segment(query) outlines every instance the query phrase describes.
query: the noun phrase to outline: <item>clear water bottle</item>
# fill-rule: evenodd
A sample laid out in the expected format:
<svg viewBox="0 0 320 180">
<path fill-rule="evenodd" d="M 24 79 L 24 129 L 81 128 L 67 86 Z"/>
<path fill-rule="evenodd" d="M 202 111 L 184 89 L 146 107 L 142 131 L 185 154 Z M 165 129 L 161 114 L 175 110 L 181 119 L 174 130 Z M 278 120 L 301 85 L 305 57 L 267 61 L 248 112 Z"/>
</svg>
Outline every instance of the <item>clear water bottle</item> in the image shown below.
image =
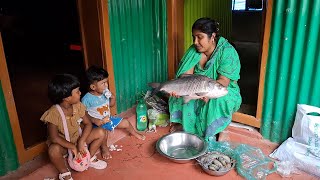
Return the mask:
<svg viewBox="0 0 320 180">
<path fill-rule="evenodd" d="M 148 122 L 147 119 L 147 107 L 145 102 L 144 99 L 140 99 L 138 103 L 136 109 L 137 121 L 136 125 L 137 123 L 137 130 L 140 131 L 145 131 L 147 127 Z"/>
</svg>

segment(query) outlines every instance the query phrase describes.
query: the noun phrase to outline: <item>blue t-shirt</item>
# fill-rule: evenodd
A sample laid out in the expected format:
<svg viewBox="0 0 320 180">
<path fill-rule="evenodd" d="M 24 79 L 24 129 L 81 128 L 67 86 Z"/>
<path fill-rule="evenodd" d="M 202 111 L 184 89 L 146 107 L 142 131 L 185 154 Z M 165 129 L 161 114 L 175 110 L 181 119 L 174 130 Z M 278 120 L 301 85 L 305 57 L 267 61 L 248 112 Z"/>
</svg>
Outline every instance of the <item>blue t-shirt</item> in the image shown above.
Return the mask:
<svg viewBox="0 0 320 180">
<path fill-rule="evenodd" d="M 115 127 L 119 125 L 122 119 L 123 118 L 117 117 L 112 117 L 110 114 L 110 109 L 109 105 L 110 99 L 104 94 L 103 94 L 99 96 L 94 95 L 88 92 L 85 95 L 82 99 L 82 103 L 86 106 L 88 114 L 92 117 L 102 120 L 103 118 L 108 117 L 110 118 L 110 122 L 107 123 L 102 125 L 101 127 L 105 129 L 110 131 L 114 130 Z M 94 127 L 97 127 L 95 124 Z"/>
<path fill-rule="evenodd" d="M 106 117 L 110 117 L 109 98 L 108 98 L 103 94 L 99 96 L 94 95 L 88 92 L 85 95 L 82 99 L 82 103 L 86 106 L 88 113 L 90 116 L 98 119 L 102 119 Z"/>
</svg>

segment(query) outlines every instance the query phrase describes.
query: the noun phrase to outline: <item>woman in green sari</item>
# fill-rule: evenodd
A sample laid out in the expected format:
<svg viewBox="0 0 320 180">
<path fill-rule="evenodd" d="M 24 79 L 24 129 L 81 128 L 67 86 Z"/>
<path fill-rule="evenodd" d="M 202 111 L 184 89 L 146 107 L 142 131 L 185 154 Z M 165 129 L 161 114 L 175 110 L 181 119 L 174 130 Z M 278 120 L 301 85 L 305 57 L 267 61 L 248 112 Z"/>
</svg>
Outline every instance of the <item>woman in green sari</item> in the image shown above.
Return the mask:
<svg viewBox="0 0 320 180">
<path fill-rule="evenodd" d="M 192 27 L 193 44 L 192 44 L 183 57 L 176 75 L 177 78 L 185 74 L 198 74 L 207 76 L 215 80 L 228 89 L 228 94 L 222 97 L 214 99 L 209 99 L 205 98 L 196 100 L 192 100 L 185 104 L 183 103 L 183 99 L 178 97 L 173 92 L 169 100 L 170 121 L 173 125 L 170 130 L 173 131 L 181 129 L 187 132 L 204 137 L 207 141 L 211 140 L 215 140 L 215 135 L 224 130 L 228 125 L 231 122 L 232 114 L 237 111 L 240 107 L 242 100 L 239 87 L 237 83 L 240 77 L 240 62 L 238 54 L 232 45 L 224 38 L 218 34 L 218 23 L 210 18 L 201 18 L 196 20 Z"/>
</svg>

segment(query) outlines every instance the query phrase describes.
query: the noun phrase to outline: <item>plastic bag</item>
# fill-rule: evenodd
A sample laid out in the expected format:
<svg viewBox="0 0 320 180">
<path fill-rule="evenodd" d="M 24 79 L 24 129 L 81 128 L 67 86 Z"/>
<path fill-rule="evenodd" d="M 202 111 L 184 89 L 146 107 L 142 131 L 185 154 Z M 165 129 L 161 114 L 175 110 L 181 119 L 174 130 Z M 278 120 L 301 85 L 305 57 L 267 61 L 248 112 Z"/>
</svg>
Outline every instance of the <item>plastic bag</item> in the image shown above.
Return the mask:
<svg viewBox="0 0 320 180">
<path fill-rule="evenodd" d="M 270 154 L 270 157 L 275 158 L 281 161 L 293 161 L 296 167 L 304 171 L 315 175 L 320 177 L 320 136 L 320 108 L 303 104 L 298 104 L 294 125 L 292 130 L 292 134 L 293 138 L 289 138 L 278 147 L 274 152 Z"/>
<path fill-rule="evenodd" d="M 236 168 L 238 173 L 245 178 L 249 180 L 254 180 L 259 179 L 263 180 L 266 179 L 266 176 L 276 171 L 275 165 L 273 161 L 262 153 L 260 149 L 246 144 L 242 144 L 229 142 L 221 142 L 209 141 L 209 151 L 215 151 L 222 152 L 236 160 Z"/>
<path fill-rule="evenodd" d="M 320 140 L 320 108 L 303 104 L 298 104 L 297 106 L 297 110 L 294 124 L 292 130 L 292 136 L 295 140 L 297 142 L 305 144 L 309 146 L 316 147 L 320 148 L 319 144 Z"/>
<path fill-rule="evenodd" d="M 147 132 L 156 132 L 156 126 L 165 127 L 169 124 L 169 118 L 168 106 L 167 102 L 156 95 L 151 96 L 151 91 L 147 91 L 144 98 L 149 108 L 148 112 L 148 116 L 149 122 L 148 127 L 149 131 Z"/>
<path fill-rule="evenodd" d="M 149 106 L 154 109 L 161 113 L 168 113 L 168 106 L 167 102 L 162 99 L 156 95 L 150 96 L 151 95 L 151 91 L 147 91 L 146 95 L 145 96 L 145 100 L 148 105 Z"/>
<path fill-rule="evenodd" d="M 156 126 L 165 127 L 169 124 L 169 115 L 163 112 L 158 112 L 158 111 L 154 109 L 150 109 L 146 112 L 148 112 L 148 116 L 149 122 L 148 127 L 149 131 L 157 132 L 156 131 Z"/>
<path fill-rule="evenodd" d="M 296 166 L 293 161 L 278 161 L 277 163 L 276 161 L 277 172 L 280 176 L 286 178 L 290 177 L 294 174 L 300 174 L 300 172 L 296 167 Z"/>
<path fill-rule="evenodd" d="M 270 154 L 270 157 L 277 159 L 281 161 L 293 161 L 295 165 L 295 166 L 304 171 L 315 175 L 320 177 L 320 148 L 316 148 L 297 142 L 292 138 L 289 138 L 279 146 L 274 152 Z"/>
</svg>

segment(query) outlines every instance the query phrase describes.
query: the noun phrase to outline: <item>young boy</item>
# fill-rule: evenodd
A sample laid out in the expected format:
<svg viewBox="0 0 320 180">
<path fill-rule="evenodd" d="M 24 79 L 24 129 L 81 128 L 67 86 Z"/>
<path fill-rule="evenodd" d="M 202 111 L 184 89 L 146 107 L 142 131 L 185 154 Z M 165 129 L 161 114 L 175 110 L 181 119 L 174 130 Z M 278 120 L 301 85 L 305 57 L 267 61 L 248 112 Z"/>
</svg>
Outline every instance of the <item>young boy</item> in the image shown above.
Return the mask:
<svg viewBox="0 0 320 180">
<path fill-rule="evenodd" d="M 115 96 L 109 91 L 108 86 L 108 72 L 102 68 L 94 66 L 91 66 L 86 72 L 86 77 L 88 82 L 89 88 L 89 92 L 82 98 L 82 102 L 86 107 L 91 120 L 95 127 L 101 127 L 106 130 L 111 131 L 115 128 L 121 128 L 126 129 L 129 133 L 133 135 L 137 138 L 143 140 L 145 139 L 145 136 L 140 134 L 134 129 L 132 125 L 127 119 L 123 119 L 119 117 L 114 117 L 110 115 L 110 107 L 115 106 Z M 101 149 L 102 153 L 102 157 L 106 159 L 111 158 L 109 150 L 107 146 L 107 135 Z"/>
</svg>

